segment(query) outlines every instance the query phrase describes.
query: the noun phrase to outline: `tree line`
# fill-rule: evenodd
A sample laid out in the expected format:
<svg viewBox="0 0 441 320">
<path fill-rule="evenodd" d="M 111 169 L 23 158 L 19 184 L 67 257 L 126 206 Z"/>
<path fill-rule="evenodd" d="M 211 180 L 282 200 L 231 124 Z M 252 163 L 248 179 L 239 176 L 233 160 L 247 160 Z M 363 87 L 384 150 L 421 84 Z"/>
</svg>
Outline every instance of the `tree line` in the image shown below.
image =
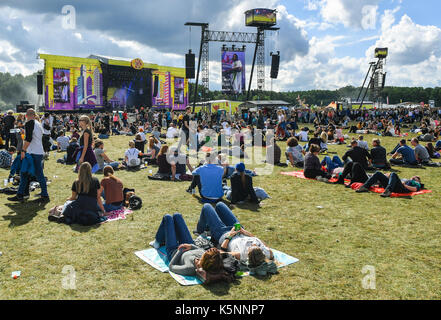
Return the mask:
<svg viewBox="0 0 441 320">
<path fill-rule="evenodd" d="M 350 98 L 354 100 L 358 97 L 360 88 L 348 86 L 335 90 L 318 90 L 277 92 L 273 91 L 262 91 L 252 90 L 250 94 L 250 100 L 282 100 L 295 105 L 299 105 L 299 99 L 304 103 L 310 105 L 327 105 L 333 101 L 338 101 L 344 98 Z M 0 110 L 12 109 L 23 100 L 26 100 L 33 104 L 37 103 L 37 73 L 28 76 L 24 76 L 20 74 L 13 75 L 0 72 Z M 384 102 L 388 96 L 390 104 L 398 104 L 402 102 L 410 102 L 417 103 L 424 102 L 427 104 L 429 100 L 435 100 L 436 105 L 441 104 L 441 87 L 430 88 L 416 87 L 385 87 L 381 94 Z M 203 88 L 199 85 L 198 90 L 198 101 L 207 100 L 223 100 L 246 101 L 246 92 L 239 95 L 233 96 L 225 94 L 221 91 L 211 90 L 205 93 Z M 190 83 L 190 102 L 193 102 L 195 85 L 194 83 Z"/>
</svg>

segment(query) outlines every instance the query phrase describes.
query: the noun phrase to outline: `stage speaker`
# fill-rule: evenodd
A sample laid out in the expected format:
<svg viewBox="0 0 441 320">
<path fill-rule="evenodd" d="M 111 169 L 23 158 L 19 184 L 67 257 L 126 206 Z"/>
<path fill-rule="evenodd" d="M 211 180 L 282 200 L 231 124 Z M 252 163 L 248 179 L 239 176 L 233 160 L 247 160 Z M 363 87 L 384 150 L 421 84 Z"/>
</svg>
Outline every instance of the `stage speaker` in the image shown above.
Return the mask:
<svg viewBox="0 0 441 320">
<path fill-rule="evenodd" d="M 271 78 L 276 79 L 277 79 L 279 70 L 280 59 L 280 55 L 279 53 L 277 54 L 273 54 L 272 56 L 271 73 Z"/>
<path fill-rule="evenodd" d="M 154 78 L 154 82 L 153 86 L 154 84 L 153 93 L 153 97 L 157 97 L 158 93 L 159 82 L 159 78 L 160 77 L 156 76 Z"/>
<path fill-rule="evenodd" d="M 186 78 L 189 79 L 194 79 L 195 77 L 195 54 L 192 53 L 190 49 L 188 54 L 186 54 Z"/>
<path fill-rule="evenodd" d="M 42 74 L 38 74 L 37 77 L 37 93 L 38 95 L 42 95 L 43 93 L 43 76 Z"/>
</svg>

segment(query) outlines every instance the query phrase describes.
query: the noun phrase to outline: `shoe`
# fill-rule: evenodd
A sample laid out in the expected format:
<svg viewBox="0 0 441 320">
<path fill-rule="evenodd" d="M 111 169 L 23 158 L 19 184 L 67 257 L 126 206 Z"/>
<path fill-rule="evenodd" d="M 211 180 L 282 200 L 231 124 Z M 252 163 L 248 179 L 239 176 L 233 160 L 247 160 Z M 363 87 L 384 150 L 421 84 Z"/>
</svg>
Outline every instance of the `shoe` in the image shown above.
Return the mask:
<svg viewBox="0 0 441 320">
<path fill-rule="evenodd" d="M 348 183 L 350 184 L 345 185 L 345 188 L 352 188 L 352 183 Z"/>
<path fill-rule="evenodd" d="M 160 244 L 156 239 L 152 241 L 148 244 L 151 246 L 156 249 L 159 249 L 160 248 Z"/>
<path fill-rule="evenodd" d="M 339 185 L 344 185 L 344 181 L 338 180 L 332 183 L 337 185 L 341 184 Z"/>
<path fill-rule="evenodd" d="M 390 197 L 392 192 L 388 190 L 386 190 L 379 196 L 384 197 Z"/>
<path fill-rule="evenodd" d="M 358 193 L 362 193 L 369 192 L 369 189 L 364 186 L 362 186 L 357 190 L 355 191 Z"/>
<path fill-rule="evenodd" d="M 49 203 L 50 201 L 50 200 L 49 196 L 43 196 L 45 197 L 36 198 L 38 199 L 34 200 L 34 202 L 41 203 Z"/>
<path fill-rule="evenodd" d="M 24 196 L 20 196 L 16 195 L 17 196 L 9 197 L 6 199 L 9 201 L 13 201 L 20 202 L 25 200 L 25 197 Z M 27 196 L 28 198 L 30 197 L 28 196 Z"/>
</svg>

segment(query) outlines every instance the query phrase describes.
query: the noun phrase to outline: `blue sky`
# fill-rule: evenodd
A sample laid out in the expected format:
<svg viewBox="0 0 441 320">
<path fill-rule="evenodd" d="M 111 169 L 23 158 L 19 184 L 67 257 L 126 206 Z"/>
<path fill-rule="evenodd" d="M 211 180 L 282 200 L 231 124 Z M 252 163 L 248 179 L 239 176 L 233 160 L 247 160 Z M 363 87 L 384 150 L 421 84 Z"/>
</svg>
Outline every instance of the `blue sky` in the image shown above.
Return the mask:
<svg viewBox="0 0 441 320">
<path fill-rule="evenodd" d="M 441 21 L 438 17 L 441 8 L 441 2 L 433 0 L 216 0 L 148 0 L 127 0 L 123 2 L 118 0 L 77 0 L 69 2 L 65 0 L 1 0 L 0 5 L 0 71 L 6 72 L 29 74 L 42 68 L 42 62 L 35 59 L 37 52 L 86 57 L 90 54 L 99 54 L 131 58 L 139 57 L 147 62 L 184 67 L 184 53 L 189 49 L 190 34 L 188 29 L 182 25 L 187 21 L 209 21 L 211 30 L 242 31 L 255 31 L 244 26 L 243 12 L 254 7 L 277 8 L 280 32 L 267 39 L 267 63 L 270 50 L 280 50 L 282 59 L 279 79 L 273 81 L 273 89 L 281 90 L 334 89 L 347 85 L 360 86 L 377 45 L 389 47 L 390 54 L 387 60 L 388 85 L 432 87 L 441 85 Z M 220 89 L 220 43 L 212 43 L 210 47 L 210 89 Z M 75 29 L 63 29 L 62 7 L 73 3 L 76 12 Z M 191 49 L 198 52 L 199 30 L 192 28 Z M 249 75 L 253 45 L 247 47 L 247 72 Z"/>
</svg>

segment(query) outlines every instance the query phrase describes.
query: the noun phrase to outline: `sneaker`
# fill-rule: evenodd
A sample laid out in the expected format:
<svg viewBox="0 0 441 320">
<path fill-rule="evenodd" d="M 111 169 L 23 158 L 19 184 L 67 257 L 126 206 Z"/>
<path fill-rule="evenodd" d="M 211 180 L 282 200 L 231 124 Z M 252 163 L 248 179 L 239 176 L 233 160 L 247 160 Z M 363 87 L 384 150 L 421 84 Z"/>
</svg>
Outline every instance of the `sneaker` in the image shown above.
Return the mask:
<svg viewBox="0 0 441 320">
<path fill-rule="evenodd" d="M 379 196 L 384 197 L 390 197 L 392 192 L 388 190 L 386 190 Z"/>
<path fill-rule="evenodd" d="M 345 185 L 345 188 L 352 188 L 352 183 L 348 183 L 350 184 Z"/>
<path fill-rule="evenodd" d="M 369 192 L 369 189 L 364 186 L 362 186 L 357 190 L 355 191 L 358 193 L 362 193 Z"/>
<path fill-rule="evenodd" d="M 43 197 L 38 198 L 35 200 L 34 201 L 34 202 L 41 203 L 49 203 L 50 201 L 50 200 L 49 196 L 43 196 L 45 197 L 41 196 Z"/>
<path fill-rule="evenodd" d="M 148 244 L 151 246 L 156 249 L 159 249 L 160 248 L 160 244 L 156 239 L 152 241 Z"/>
<path fill-rule="evenodd" d="M 16 195 L 17 196 L 9 197 L 6 199 L 9 201 L 13 201 L 20 202 L 25 200 L 25 197 L 21 195 L 20 196 Z M 29 196 L 26 197 L 29 198 Z"/>
</svg>

